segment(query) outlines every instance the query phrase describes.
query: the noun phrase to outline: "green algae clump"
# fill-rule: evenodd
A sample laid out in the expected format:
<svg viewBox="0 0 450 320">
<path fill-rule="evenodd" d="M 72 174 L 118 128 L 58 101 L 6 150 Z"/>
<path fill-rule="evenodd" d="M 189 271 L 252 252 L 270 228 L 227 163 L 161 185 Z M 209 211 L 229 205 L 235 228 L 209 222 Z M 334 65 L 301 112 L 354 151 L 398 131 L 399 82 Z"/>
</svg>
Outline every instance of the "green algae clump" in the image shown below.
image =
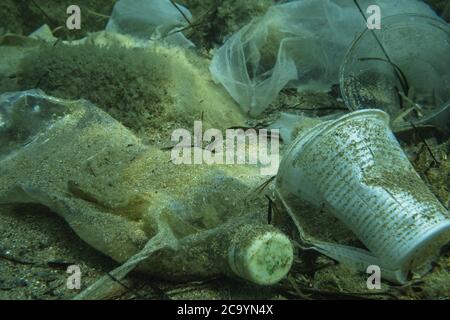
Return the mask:
<svg viewBox="0 0 450 320">
<path fill-rule="evenodd" d="M 147 126 L 158 126 L 163 109 L 163 100 L 166 96 L 164 89 L 167 79 L 158 67 L 162 62 L 160 56 L 149 50 L 137 49 L 128 49 L 117 46 L 103 48 L 92 45 L 70 46 L 62 45 L 44 46 L 25 58 L 19 67 L 18 84 L 22 91 L 38 87 L 50 95 L 60 98 L 74 100 L 82 98 L 90 101 L 107 112 L 126 126 L 137 132 Z"/>
</svg>

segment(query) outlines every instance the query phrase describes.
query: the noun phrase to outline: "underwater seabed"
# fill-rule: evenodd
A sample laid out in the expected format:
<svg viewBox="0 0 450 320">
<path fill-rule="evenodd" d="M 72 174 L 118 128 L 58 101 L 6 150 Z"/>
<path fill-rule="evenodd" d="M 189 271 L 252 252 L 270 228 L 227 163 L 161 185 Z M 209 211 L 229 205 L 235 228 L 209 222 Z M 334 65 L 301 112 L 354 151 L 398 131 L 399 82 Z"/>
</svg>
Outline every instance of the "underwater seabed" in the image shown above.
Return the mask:
<svg viewBox="0 0 450 320">
<path fill-rule="evenodd" d="M 32 7 L 20 15 L 20 8 L 10 1 L 0 3 L 0 20 L 8 9 L 8 25 L 0 28 L 0 76 L 0 299 L 64 299 L 81 298 L 124 299 L 450 299 L 450 246 L 443 246 L 424 276 L 408 270 L 407 281 L 400 283 L 382 278 L 380 290 L 368 290 L 368 274 L 351 264 L 347 265 L 316 244 L 337 244 L 365 250 L 372 242 L 343 223 L 345 211 L 332 214 L 328 207 L 341 208 L 328 198 L 315 207 L 304 193 L 319 191 L 309 186 L 297 189 L 294 199 L 280 199 L 278 188 L 295 189 L 297 164 L 306 173 L 309 164 L 321 157 L 340 168 L 327 155 L 326 147 L 363 137 L 374 143 L 375 153 L 365 154 L 366 159 L 387 157 L 381 168 L 390 174 L 387 180 L 377 181 L 377 171 L 362 172 L 376 183 L 391 184 L 386 189 L 391 194 L 415 184 L 416 199 L 429 203 L 436 215 L 447 214 L 450 201 L 450 136 L 434 122 L 394 128 L 393 133 L 400 143 L 383 149 L 370 139 L 393 139 L 386 113 L 379 111 L 377 129 L 368 129 L 373 123 L 356 123 L 365 129 L 333 134 L 307 156 L 295 158 L 286 175 L 262 176 L 257 165 L 176 165 L 169 160 L 174 143 L 170 138 L 174 130 L 182 128 L 192 131 L 195 121 L 203 120 L 203 130 L 214 129 L 224 132 L 230 128 L 280 129 L 281 142 L 280 159 L 290 159 L 292 152 L 302 148 L 302 137 L 312 136 L 323 128 L 332 132 L 334 124 L 353 117 L 340 92 L 336 73 L 330 90 L 282 88 L 257 116 L 252 116 L 222 84 L 214 82 L 209 67 L 219 47 L 249 22 L 249 16 L 261 16 L 278 1 L 201 1 L 192 0 L 180 1 L 189 11 L 173 11 L 173 20 L 160 32 L 172 32 L 191 19 L 194 27 L 164 38 L 167 43 L 146 43 L 138 37 L 120 34 L 120 21 L 114 24 L 115 32 L 104 32 L 115 1 L 107 5 L 100 1 L 80 0 L 90 34 L 82 30 L 72 33 L 57 28 L 58 9 L 43 2 L 40 8 Z M 69 266 L 77 266 L 81 272 L 81 289 L 68 289 Z M 105 278 L 110 282 L 96 294 L 84 291 Z M 439 1 L 434 1 L 436 10 L 445 17 L 447 8 Z M 120 265 L 129 266 L 115 274 L 120 281 L 107 276 Z M 395 250 L 379 248 L 377 256 L 389 255 Z M 145 261 L 133 273 L 124 272 L 134 269 L 133 260 Z M 348 153 L 347 159 L 357 163 L 360 155 Z M 264 64 L 277 57 L 266 52 Z M 395 176 L 389 168 L 406 172 Z M 326 173 L 318 167 L 312 174 Z M 42 17 L 42 9 L 51 19 Z M 252 252 L 258 259 L 247 258 Z"/>
</svg>

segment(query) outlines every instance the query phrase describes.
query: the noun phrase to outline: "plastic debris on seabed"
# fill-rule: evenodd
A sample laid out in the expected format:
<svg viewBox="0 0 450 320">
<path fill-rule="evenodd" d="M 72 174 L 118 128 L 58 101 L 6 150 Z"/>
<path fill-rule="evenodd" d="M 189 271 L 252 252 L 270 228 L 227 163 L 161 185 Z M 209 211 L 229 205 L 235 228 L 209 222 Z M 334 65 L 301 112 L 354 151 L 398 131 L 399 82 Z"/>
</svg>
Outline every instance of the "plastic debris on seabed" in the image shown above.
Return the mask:
<svg viewBox="0 0 450 320">
<path fill-rule="evenodd" d="M 119 0 L 115 5 L 111 16 L 106 27 L 106 31 L 114 32 L 131 36 L 142 41 L 155 40 L 160 40 L 170 44 L 182 47 L 194 47 L 195 45 L 182 34 L 181 30 L 189 25 L 192 16 L 188 9 L 174 2 L 167 0 Z"/>
<path fill-rule="evenodd" d="M 228 92 L 240 105 L 243 110 L 253 116 L 259 115 L 275 98 L 282 88 L 290 87 L 323 91 L 328 90 L 331 85 L 339 83 L 339 68 L 347 51 L 358 32 L 366 28 L 366 22 L 353 1 L 321 0 L 300 0 L 272 6 L 263 17 L 254 20 L 228 39 L 222 47 L 215 53 L 210 68 L 214 80 L 224 86 Z M 433 10 L 421 0 L 362 0 L 358 2 L 362 8 L 368 8 L 371 4 L 380 6 L 383 19 L 387 16 L 406 13 L 420 14 L 432 17 L 437 17 Z"/>
<path fill-rule="evenodd" d="M 86 100 L 70 101 L 47 96 L 40 90 L 6 93 L 0 97 L 0 203 L 38 203 L 47 207 L 62 217 L 82 240 L 123 265 L 110 273 L 118 280 L 136 268 L 150 275 L 174 281 L 196 280 L 223 275 L 240 278 L 259 285 L 270 285 L 278 282 L 288 273 L 293 261 L 293 247 L 288 237 L 267 222 L 266 199 L 250 192 L 262 182 L 257 167 L 216 165 L 177 165 L 170 161 L 170 151 L 143 144 L 134 134 L 113 118 Z M 77 298 L 100 298 L 117 283 L 106 275 Z"/>
<path fill-rule="evenodd" d="M 357 38 L 352 45 L 342 64 L 340 79 L 341 92 L 346 105 L 352 110 L 371 108 L 382 109 L 390 115 L 392 120 L 391 124 L 394 130 L 400 130 L 413 126 L 431 124 L 445 132 L 450 132 L 450 27 L 446 22 L 430 17 L 412 14 L 403 14 L 384 18 L 382 28 L 378 30 L 364 30 Z"/>
<path fill-rule="evenodd" d="M 398 283 L 405 283 L 412 272 L 421 275 L 430 270 L 431 266 L 430 262 L 439 255 L 439 250 L 450 241 L 450 217 L 448 211 L 428 188 L 414 169 L 389 127 L 389 116 L 381 110 L 369 109 L 354 112 L 343 116 L 336 120 L 323 122 L 304 129 L 286 153 L 280 165 L 276 180 L 276 195 L 292 218 L 303 241 L 322 253 L 364 273 L 369 265 L 376 265 L 382 268 L 382 277 Z M 323 214 L 322 210 L 328 211 L 354 233 L 370 251 L 335 243 L 326 242 L 313 238 L 319 235 L 306 235 L 301 220 L 301 211 L 294 209 L 302 202 L 314 208 L 315 214 Z"/>
</svg>

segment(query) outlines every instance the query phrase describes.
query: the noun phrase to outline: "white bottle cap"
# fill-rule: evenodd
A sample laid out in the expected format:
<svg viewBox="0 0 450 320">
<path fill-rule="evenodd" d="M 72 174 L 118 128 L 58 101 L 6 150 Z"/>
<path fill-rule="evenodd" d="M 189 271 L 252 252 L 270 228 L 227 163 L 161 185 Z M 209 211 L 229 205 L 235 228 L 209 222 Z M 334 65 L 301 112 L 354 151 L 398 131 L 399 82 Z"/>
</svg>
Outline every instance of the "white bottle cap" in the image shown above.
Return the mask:
<svg viewBox="0 0 450 320">
<path fill-rule="evenodd" d="M 235 274 L 254 283 L 261 285 L 271 285 L 276 283 L 283 279 L 289 271 L 292 265 L 293 259 L 293 248 L 291 243 L 287 236 L 275 230 L 261 232 L 249 232 L 249 236 L 244 239 L 240 238 L 240 243 L 235 242 L 230 248 L 228 254 L 229 265 Z"/>
</svg>

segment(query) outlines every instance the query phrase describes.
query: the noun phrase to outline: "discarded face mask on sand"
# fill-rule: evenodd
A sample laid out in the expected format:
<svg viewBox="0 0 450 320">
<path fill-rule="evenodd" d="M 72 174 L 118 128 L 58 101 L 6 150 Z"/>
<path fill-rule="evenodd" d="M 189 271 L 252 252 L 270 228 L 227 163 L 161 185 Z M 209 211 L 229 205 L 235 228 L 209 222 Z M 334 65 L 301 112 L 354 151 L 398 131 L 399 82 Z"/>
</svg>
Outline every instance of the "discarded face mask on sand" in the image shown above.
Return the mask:
<svg viewBox="0 0 450 320">
<path fill-rule="evenodd" d="M 364 19 L 352 1 L 322 0 L 300 0 L 272 6 L 263 18 L 256 19 L 229 38 L 221 48 L 215 53 L 210 68 L 214 80 L 224 86 L 228 92 L 240 105 L 243 110 L 254 116 L 260 115 L 284 87 L 291 87 L 306 90 L 324 91 L 329 89 L 331 85 L 339 83 L 339 67 L 354 38 L 361 29 L 366 28 Z M 384 18 L 391 15 L 406 13 L 420 14 L 436 18 L 434 11 L 423 2 L 415 0 L 359 0 L 361 8 L 367 8 L 371 5 L 379 5 Z"/>
<path fill-rule="evenodd" d="M 354 112 L 331 121 L 309 121 L 310 126 L 305 128 L 284 155 L 276 180 L 276 195 L 294 221 L 305 246 L 311 246 L 320 252 L 364 273 L 369 265 L 378 265 L 381 269 L 383 278 L 399 283 L 405 283 L 412 273 L 422 275 L 428 271 L 434 258 L 438 256 L 441 248 L 450 241 L 450 217 L 448 211 L 428 188 L 414 169 L 390 129 L 388 115 L 380 110 L 369 109 Z M 325 242 L 305 233 L 301 208 L 306 204 L 313 208 L 312 214 L 324 214 L 322 210 L 329 212 L 355 234 L 370 251 L 334 243 Z"/>
<path fill-rule="evenodd" d="M 85 242 L 123 264 L 111 273 L 116 279 L 121 279 L 134 268 L 160 278 L 180 281 L 206 278 L 223 274 L 244 279 L 260 285 L 274 284 L 283 278 L 290 269 L 293 259 L 293 248 L 289 239 L 282 233 L 267 223 L 266 202 L 250 191 L 262 182 L 257 169 L 246 166 L 213 166 L 175 165 L 170 162 L 170 152 L 143 145 L 130 131 L 108 115 L 87 101 L 66 101 L 47 96 L 42 91 L 32 90 L 24 92 L 2 94 L 0 101 L 0 203 L 39 203 L 58 213 Z M 107 275 L 79 298 L 98 298 L 114 284 Z"/>
</svg>

